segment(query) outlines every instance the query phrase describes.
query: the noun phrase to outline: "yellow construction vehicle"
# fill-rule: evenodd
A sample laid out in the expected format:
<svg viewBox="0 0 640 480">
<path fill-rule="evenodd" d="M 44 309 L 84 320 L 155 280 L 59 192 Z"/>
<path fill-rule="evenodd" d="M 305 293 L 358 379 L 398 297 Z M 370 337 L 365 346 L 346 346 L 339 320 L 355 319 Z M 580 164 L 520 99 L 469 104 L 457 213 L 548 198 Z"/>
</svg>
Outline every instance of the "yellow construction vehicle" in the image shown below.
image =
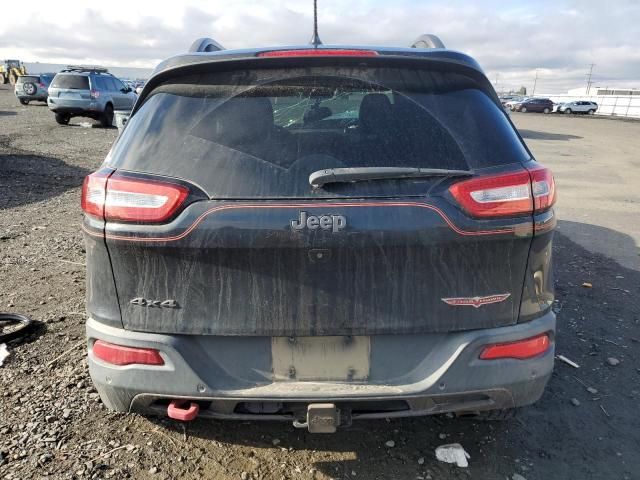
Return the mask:
<svg viewBox="0 0 640 480">
<path fill-rule="evenodd" d="M 19 60 L 4 60 L 0 62 L 0 84 L 5 84 L 9 81 L 13 86 L 17 82 L 17 78 L 22 75 L 26 75 L 27 71 L 25 65 Z"/>
</svg>

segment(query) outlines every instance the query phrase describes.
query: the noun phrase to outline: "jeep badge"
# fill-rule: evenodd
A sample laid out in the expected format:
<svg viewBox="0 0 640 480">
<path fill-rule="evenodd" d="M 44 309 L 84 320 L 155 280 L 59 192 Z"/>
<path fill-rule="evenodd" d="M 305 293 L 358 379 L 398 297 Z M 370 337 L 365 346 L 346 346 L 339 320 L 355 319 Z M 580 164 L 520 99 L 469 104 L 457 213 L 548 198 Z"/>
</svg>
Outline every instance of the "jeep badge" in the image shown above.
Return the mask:
<svg viewBox="0 0 640 480">
<path fill-rule="evenodd" d="M 300 211 L 298 220 L 291 220 L 290 224 L 293 230 L 301 230 L 306 228 L 310 230 L 315 230 L 319 228 L 323 230 L 330 230 L 335 234 L 346 227 L 346 218 L 342 215 L 319 215 L 321 216 L 309 215 L 304 211 Z"/>
</svg>

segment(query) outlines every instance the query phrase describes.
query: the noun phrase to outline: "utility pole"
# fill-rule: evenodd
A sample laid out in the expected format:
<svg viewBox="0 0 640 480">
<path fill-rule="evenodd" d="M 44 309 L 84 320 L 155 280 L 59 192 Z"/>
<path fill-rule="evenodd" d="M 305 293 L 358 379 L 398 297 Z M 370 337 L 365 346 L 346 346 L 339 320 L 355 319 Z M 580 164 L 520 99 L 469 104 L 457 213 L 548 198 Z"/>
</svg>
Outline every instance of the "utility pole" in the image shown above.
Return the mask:
<svg viewBox="0 0 640 480">
<path fill-rule="evenodd" d="M 538 76 L 538 70 L 540 70 L 536 68 L 535 73 L 534 83 L 533 87 L 532 96 L 535 96 L 535 92 Z"/>
<path fill-rule="evenodd" d="M 588 74 L 587 75 L 587 83 L 586 94 L 589 94 L 591 85 L 591 82 L 593 67 L 596 65 L 592 63 L 591 65 L 590 63 L 590 69 Z"/>
</svg>

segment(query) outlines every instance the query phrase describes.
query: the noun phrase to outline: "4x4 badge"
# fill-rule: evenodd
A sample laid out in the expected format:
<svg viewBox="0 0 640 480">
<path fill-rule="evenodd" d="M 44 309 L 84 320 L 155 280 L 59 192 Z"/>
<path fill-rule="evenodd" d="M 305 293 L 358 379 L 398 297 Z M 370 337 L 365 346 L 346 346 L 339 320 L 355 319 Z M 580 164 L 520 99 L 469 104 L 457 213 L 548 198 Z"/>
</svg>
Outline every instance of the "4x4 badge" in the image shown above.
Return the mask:
<svg viewBox="0 0 640 480">
<path fill-rule="evenodd" d="M 456 306 L 473 306 L 474 308 L 478 308 L 484 305 L 502 302 L 503 301 L 510 297 L 510 293 L 503 294 L 499 294 L 487 296 L 445 298 L 440 299 L 449 305 Z"/>
<path fill-rule="evenodd" d="M 158 300 L 150 300 L 140 297 L 130 300 L 130 304 L 146 307 L 171 308 L 178 308 L 178 304 L 175 300 L 171 299 L 165 300 L 164 301 Z"/>
<path fill-rule="evenodd" d="M 291 220 L 290 224 L 293 230 L 301 230 L 305 228 L 311 230 L 315 230 L 319 228 L 323 230 L 331 230 L 335 234 L 346 227 L 346 217 L 342 215 L 322 215 L 320 216 L 310 215 L 305 211 L 300 211 L 298 220 Z"/>
</svg>

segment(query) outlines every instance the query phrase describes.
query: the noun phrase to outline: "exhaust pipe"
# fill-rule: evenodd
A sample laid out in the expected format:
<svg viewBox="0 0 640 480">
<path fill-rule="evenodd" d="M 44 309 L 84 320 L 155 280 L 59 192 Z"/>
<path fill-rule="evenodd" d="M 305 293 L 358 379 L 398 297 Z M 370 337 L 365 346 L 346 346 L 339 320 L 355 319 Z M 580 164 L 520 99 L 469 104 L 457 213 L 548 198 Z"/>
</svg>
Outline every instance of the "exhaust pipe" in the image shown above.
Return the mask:
<svg viewBox="0 0 640 480">
<path fill-rule="evenodd" d="M 181 400 L 173 399 L 170 403 L 167 409 L 167 414 L 169 418 L 180 421 L 191 421 L 195 419 L 199 412 L 199 404 L 188 400 Z"/>
</svg>

